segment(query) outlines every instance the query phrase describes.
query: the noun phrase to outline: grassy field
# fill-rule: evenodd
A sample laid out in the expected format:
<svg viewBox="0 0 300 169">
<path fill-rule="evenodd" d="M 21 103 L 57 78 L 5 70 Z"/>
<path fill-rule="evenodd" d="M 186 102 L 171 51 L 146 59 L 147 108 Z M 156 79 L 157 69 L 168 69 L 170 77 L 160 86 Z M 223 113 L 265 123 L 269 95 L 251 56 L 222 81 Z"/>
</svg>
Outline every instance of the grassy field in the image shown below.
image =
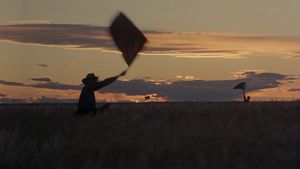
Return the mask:
<svg viewBox="0 0 300 169">
<path fill-rule="evenodd" d="M 235 102 L 225 102 L 223 103 L 171 103 L 111 104 L 110 108 L 105 113 L 94 116 L 73 116 L 76 105 L 53 104 L 49 105 L 44 104 L 32 105 L 0 105 L 0 169 L 6 169 L 16 168 L 21 169 L 74 169 L 78 168 L 87 169 L 196 169 L 300 169 L 300 102 L 261 102 L 246 104 Z"/>
</svg>

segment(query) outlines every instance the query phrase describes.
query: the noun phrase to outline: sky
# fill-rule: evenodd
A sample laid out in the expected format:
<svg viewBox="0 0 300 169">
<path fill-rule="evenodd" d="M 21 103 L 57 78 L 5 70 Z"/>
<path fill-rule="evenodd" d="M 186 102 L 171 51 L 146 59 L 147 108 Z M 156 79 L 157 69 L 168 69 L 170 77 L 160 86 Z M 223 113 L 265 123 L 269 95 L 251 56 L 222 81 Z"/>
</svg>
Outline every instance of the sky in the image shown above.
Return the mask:
<svg viewBox="0 0 300 169">
<path fill-rule="evenodd" d="M 103 79 L 117 74 L 128 68 L 114 44 L 107 29 L 115 16 L 121 11 L 125 13 L 145 35 L 148 39 L 148 43 L 130 68 L 127 74 L 113 84 L 98 91 L 96 95 L 98 101 L 123 101 L 144 102 L 146 94 L 152 97 L 149 101 L 232 101 L 241 100 L 241 91 L 231 89 L 239 82 L 247 81 L 247 90 L 252 100 L 261 101 L 272 100 L 287 101 L 300 99 L 300 0 L 229 0 L 225 1 L 209 0 L 166 0 L 162 1 L 154 0 L 149 1 L 133 0 L 85 0 L 1 0 L 0 12 L 0 103 L 64 102 L 77 102 L 82 87 L 81 80 L 88 73 L 93 72 Z"/>
</svg>

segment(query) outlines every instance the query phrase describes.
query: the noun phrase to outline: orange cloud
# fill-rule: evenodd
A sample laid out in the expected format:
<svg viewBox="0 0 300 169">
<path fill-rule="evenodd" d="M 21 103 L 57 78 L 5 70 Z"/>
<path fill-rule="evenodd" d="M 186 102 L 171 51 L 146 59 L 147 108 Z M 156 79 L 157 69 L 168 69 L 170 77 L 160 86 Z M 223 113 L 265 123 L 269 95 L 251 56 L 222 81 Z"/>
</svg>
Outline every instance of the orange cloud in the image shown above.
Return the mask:
<svg viewBox="0 0 300 169">
<path fill-rule="evenodd" d="M 251 100 L 258 101 L 291 101 L 300 100 L 300 91 L 295 91 L 291 92 L 288 87 L 282 87 L 279 87 L 267 89 L 262 89 L 257 91 L 251 92 L 247 95 L 250 95 L 253 99 Z"/>
</svg>

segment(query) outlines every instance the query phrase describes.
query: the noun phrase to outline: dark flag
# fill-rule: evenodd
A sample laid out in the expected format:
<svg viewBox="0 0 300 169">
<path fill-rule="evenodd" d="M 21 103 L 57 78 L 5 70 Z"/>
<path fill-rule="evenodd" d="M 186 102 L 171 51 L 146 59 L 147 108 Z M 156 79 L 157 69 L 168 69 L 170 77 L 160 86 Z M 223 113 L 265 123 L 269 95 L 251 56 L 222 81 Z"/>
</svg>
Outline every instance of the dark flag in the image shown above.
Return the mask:
<svg viewBox="0 0 300 169">
<path fill-rule="evenodd" d="M 246 87 L 246 82 L 242 82 L 238 84 L 232 89 L 240 89 L 245 91 Z"/>
<path fill-rule="evenodd" d="M 123 13 L 119 13 L 119 14 L 113 21 L 110 27 L 110 33 L 116 45 L 121 52 L 122 52 L 124 60 L 125 60 L 128 66 L 130 66 L 132 62 L 133 62 L 137 55 L 142 49 L 144 45 L 147 41 L 146 37 L 143 34 L 133 23 L 133 22 L 128 19 Z"/>
</svg>

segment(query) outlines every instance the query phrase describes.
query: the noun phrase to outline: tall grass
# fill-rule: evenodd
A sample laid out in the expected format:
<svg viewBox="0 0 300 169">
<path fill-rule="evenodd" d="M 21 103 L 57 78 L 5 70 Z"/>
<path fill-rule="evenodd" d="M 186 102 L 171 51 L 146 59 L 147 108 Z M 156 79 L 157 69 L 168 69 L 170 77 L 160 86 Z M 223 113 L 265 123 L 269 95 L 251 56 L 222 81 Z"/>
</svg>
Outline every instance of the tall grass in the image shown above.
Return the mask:
<svg viewBox="0 0 300 169">
<path fill-rule="evenodd" d="M 91 169 L 95 168 L 114 169 L 187 169 L 221 169 L 225 168 L 234 169 L 296 169 L 300 168 L 300 106 L 299 102 L 259 102 L 247 104 L 236 102 L 227 102 L 223 103 L 160 103 L 138 104 L 112 104 L 110 109 L 103 113 L 96 116 L 72 116 L 77 106 L 73 105 L 0 105 L 0 169 L 24 168 L 41 169 L 61 169 L 70 168 Z"/>
</svg>

